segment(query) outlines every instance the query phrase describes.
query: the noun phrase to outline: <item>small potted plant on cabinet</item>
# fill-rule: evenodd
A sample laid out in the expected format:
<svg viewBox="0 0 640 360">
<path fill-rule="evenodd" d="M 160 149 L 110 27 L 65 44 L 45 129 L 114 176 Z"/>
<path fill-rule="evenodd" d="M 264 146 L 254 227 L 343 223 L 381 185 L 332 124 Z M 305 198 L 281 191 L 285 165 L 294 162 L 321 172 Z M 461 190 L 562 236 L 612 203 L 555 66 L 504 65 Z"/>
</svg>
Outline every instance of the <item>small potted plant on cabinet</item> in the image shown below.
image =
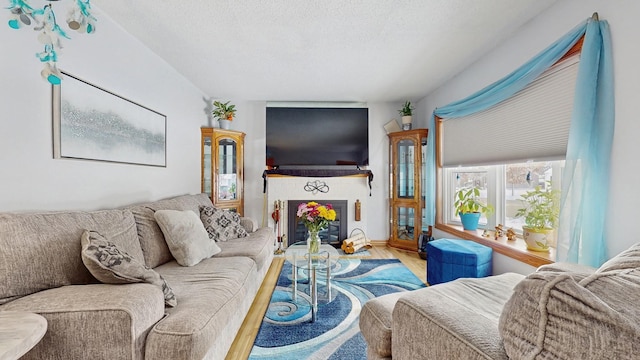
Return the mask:
<svg viewBox="0 0 640 360">
<path fill-rule="evenodd" d="M 544 187 L 538 185 L 532 190 L 521 195 L 521 200 L 523 203 L 524 207 L 519 209 L 516 214 L 517 217 L 524 217 L 525 223 L 523 227 L 523 237 L 529 250 L 547 252 L 551 244 L 551 237 L 558 225 L 559 221 L 560 191 L 552 188 L 551 182 L 547 181 Z"/>
<path fill-rule="evenodd" d="M 410 105 L 412 104 L 408 101 L 406 101 L 402 108 L 398 111 L 402 117 L 402 129 L 405 130 L 411 130 L 412 122 L 412 113 L 415 108 Z"/>
<path fill-rule="evenodd" d="M 211 114 L 219 121 L 220 128 L 225 129 L 230 129 L 230 124 L 234 117 L 236 112 L 235 105 L 231 104 L 230 106 L 230 101 L 223 103 L 219 101 L 214 101 L 213 105 L 214 109 Z"/>
<path fill-rule="evenodd" d="M 476 230 L 478 226 L 479 220 L 482 214 L 489 216 L 493 213 L 494 209 L 492 205 L 485 203 L 479 200 L 480 190 L 475 186 L 471 186 L 462 188 L 456 192 L 454 206 L 456 212 L 460 217 L 464 230 Z"/>
</svg>

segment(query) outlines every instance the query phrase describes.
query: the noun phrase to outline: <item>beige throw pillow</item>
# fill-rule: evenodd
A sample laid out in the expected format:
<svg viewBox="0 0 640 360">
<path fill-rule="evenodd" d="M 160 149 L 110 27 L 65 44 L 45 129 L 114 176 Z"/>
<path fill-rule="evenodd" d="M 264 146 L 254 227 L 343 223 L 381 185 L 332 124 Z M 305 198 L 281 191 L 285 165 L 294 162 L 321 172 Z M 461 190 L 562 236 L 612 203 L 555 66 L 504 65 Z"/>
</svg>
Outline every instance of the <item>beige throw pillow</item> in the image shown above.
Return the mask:
<svg viewBox="0 0 640 360">
<path fill-rule="evenodd" d="M 103 236 L 97 232 L 86 230 L 82 233 L 81 242 L 82 247 L 81 254 L 82 260 L 89 272 L 99 281 L 106 284 L 120 284 L 146 282 L 157 286 L 161 288 L 163 292 L 166 305 L 173 307 L 177 305 L 177 301 L 173 292 L 163 277 L 156 272 L 135 259 L 125 252 L 118 249 L 116 245 L 110 242 Z"/>
<path fill-rule="evenodd" d="M 215 242 L 210 239 L 198 215 L 194 212 L 190 210 L 181 211 L 175 210 L 157 210 L 154 215 L 157 222 L 164 235 L 166 241 L 173 256 L 180 265 L 185 266 L 192 266 L 207 258 L 219 253 L 221 250 Z"/>
</svg>

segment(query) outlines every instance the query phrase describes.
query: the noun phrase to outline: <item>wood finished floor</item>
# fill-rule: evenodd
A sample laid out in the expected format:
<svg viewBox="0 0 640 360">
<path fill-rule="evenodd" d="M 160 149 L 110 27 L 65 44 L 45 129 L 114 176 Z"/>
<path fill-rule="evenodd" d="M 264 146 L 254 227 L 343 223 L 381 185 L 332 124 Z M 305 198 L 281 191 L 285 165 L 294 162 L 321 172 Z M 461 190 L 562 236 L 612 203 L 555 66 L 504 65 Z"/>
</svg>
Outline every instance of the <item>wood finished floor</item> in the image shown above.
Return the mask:
<svg viewBox="0 0 640 360">
<path fill-rule="evenodd" d="M 284 258 L 280 257 L 276 257 L 272 263 L 248 313 L 237 336 L 226 357 L 226 360 L 232 360 L 247 359 L 267 308 L 274 288 L 284 262 Z M 425 272 L 426 261 L 421 259 L 416 253 L 401 250 L 382 246 L 375 246 L 369 250 L 372 256 L 362 258 L 371 259 L 398 259 L 414 273 L 414 274 L 426 284 L 426 270 Z"/>
</svg>

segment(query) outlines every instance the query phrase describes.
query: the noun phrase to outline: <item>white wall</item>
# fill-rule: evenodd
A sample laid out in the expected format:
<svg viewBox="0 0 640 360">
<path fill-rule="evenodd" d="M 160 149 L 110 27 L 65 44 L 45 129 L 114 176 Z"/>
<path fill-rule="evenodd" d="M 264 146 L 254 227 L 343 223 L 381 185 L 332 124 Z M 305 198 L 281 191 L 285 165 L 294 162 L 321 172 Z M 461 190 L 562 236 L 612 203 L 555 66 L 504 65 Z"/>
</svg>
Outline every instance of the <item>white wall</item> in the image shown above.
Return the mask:
<svg viewBox="0 0 640 360">
<path fill-rule="evenodd" d="M 265 136 L 265 131 L 266 101 L 248 101 L 236 99 L 229 99 L 232 103 L 236 104 L 237 112 L 231 127 L 234 130 L 245 132 L 244 177 L 245 195 L 245 211 L 244 215 L 257 220 L 260 225 L 269 225 L 266 223 L 267 217 L 263 215 L 263 204 L 266 204 L 266 199 L 263 193 L 263 183 L 262 174 L 265 169 L 265 151 L 266 147 Z"/>
<path fill-rule="evenodd" d="M 64 48 L 59 59 L 60 68 L 82 79 L 150 108 L 167 116 L 167 168 L 52 158 L 51 109 L 51 86 L 40 77 L 41 64 L 34 55 L 43 49 L 37 40 L 37 32 L 30 28 L 15 30 L 8 27 L 4 20 L 0 26 L 0 41 L 2 48 L 0 59 L 0 117 L 0 211 L 83 209 L 89 210 L 112 207 L 200 191 L 200 126 L 206 124 L 204 94 L 163 61 L 96 9 L 98 20 L 96 34 L 86 35 L 69 32 L 73 40 L 63 39 Z M 69 0 L 54 3 L 54 8 L 64 19 Z M 2 13 L 6 18 L 9 12 L 2 8 Z"/>
<path fill-rule="evenodd" d="M 610 258 L 638 241 L 636 234 L 635 214 L 640 197 L 632 192 L 637 186 L 636 182 L 640 174 L 640 164 L 637 160 L 637 155 L 640 151 L 640 143 L 637 139 L 640 134 L 640 123 L 637 119 L 640 112 L 640 103 L 637 98 L 640 93 L 640 48 L 637 44 L 637 17 L 640 12 L 640 2 L 629 0 L 608 1 L 604 0 L 562 0 L 527 24 L 507 41 L 489 53 L 446 84 L 430 94 L 419 103 L 419 108 L 426 109 L 426 114 L 430 114 L 435 108 L 467 96 L 508 74 L 585 19 L 591 16 L 593 12 L 598 12 L 601 20 L 607 20 L 610 25 L 612 38 L 614 63 L 616 120 L 612 157 L 610 196 L 608 211 L 607 245 Z M 499 259 L 494 259 L 499 267 L 505 268 Z"/>
<path fill-rule="evenodd" d="M 89 210 L 114 207 L 188 193 L 200 192 L 200 126 L 214 126 L 205 111 L 208 97 L 147 48 L 94 7 L 98 18 L 98 31 L 92 35 L 71 34 L 72 40 L 64 40 L 59 64 L 60 68 L 80 78 L 159 112 L 167 116 L 167 168 L 52 158 L 51 109 L 51 86 L 40 77 L 41 65 L 34 53 L 41 51 L 36 32 L 28 28 L 14 30 L 5 25 L 0 26 L 0 41 L 3 45 L 0 67 L 0 78 L 3 84 L 0 93 L 0 211 L 70 210 Z M 388 236 L 388 140 L 382 125 L 398 115 L 399 103 L 370 103 L 370 169 L 374 174 L 372 196 L 367 198 L 367 209 L 362 209 L 367 223 L 367 236 L 374 240 L 386 240 Z M 245 214 L 262 222 L 271 212 L 265 206 L 262 177 L 265 155 L 265 101 L 249 101 L 242 99 L 228 99 L 238 106 L 237 116 L 230 127 L 245 132 Z M 70 0 L 62 0 L 53 6 L 61 14 L 65 13 Z"/>
</svg>

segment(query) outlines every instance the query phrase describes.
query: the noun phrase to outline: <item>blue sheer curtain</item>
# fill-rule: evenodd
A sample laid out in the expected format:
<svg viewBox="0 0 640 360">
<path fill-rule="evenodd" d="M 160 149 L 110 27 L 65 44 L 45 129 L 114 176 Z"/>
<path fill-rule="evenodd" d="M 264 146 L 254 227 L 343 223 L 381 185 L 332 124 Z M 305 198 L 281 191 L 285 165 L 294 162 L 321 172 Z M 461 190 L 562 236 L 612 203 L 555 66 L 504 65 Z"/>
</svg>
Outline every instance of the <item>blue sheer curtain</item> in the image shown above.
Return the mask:
<svg viewBox="0 0 640 360">
<path fill-rule="evenodd" d="M 607 260 L 605 229 L 608 201 L 610 158 L 615 123 L 612 52 L 609 27 L 607 21 L 589 21 L 587 26 L 578 75 L 562 188 L 561 211 L 561 218 L 558 241 L 558 259 L 597 267 Z"/>
<path fill-rule="evenodd" d="M 581 59 L 577 85 L 598 88 L 600 84 L 612 84 L 612 71 L 603 71 L 597 70 L 603 65 L 611 66 L 610 53 L 610 46 L 603 46 L 604 40 L 609 35 L 603 36 L 604 31 L 608 34 L 608 23 L 590 19 L 584 21 L 526 63 L 504 78 L 465 98 L 436 109 L 429 121 L 430 134 L 427 164 L 429 171 L 426 217 L 431 224 L 435 223 L 435 146 L 434 142 L 435 116 L 448 119 L 465 116 L 485 110 L 512 96 L 524 88 L 555 63 L 585 34 L 585 39 Z M 571 133 L 568 147 L 575 146 L 576 161 L 590 155 L 591 151 L 599 153 L 592 166 L 601 166 L 603 157 L 607 159 L 606 163 L 605 176 L 608 171 L 608 165 L 611 141 L 606 142 L 601 136 L 582 135 L 580 141 L 572 139 L 578 136 Z M 583 102 L 601 104 L 593 97 L 610 97 L 612 114 L 613 92 L 603 87 L 589 92 L 580 90 L 576 91 L 575 108 L 580 107 Z M 574 217 L 580 225 L 585 224 L 592 226 L 600 221 L 604 225 L 604 216 L 597 220 L 596 210 L 580 213 Z M 575 113 L 571 125 L 572 133 L 578 126 L 580 134 L 605 131 L 598 126 L 589 125 L 588 129 L 584 129 L 584 121 L 577 122 Z M 589 204 L 605 211 L 607 203 L 607 187 L 604 187 L 600 196 L 589 200 Z M 599 120 L 604 113 L 608 113 L 607 105 L 595 107 L 591 110 L 581 109 L 589 113 L 589 119 Z M 613 133 L 613 114 L 610 121 L 604 118 L 599 124 L 608 127 L 607 133 Z M 585 146 L 582 139 L 597 141 L 597 147 L 607 148 L 600 150 L 592 150 L 592 145 Z M 567 260 L 581 262 L 559 252 L 560 260 Z M 574 229 L 572 224 L 572 232 L 584 235 L 583 229 Z M 567 188 L 577 192 L 581 190 L 567 184 Z M 563 246 L 570 239 L 560 239 L 559 243 Z M 606 58 L 606 61 L 590 59 L 591 57 Z M 600 238 L 600 247 L 604 249 L 604 239 Z M 585 248 L 577 244 L 576 248 L 584 252 Z M 585 46 L 596 48 L 585 52 Z M 594 64 L 587 69 L 583 63 Z M 601 172 L 590 167 L 589 172 Z M 581 192 L 579 198 L 584 198 L 587 194 Z M 580 171 L 573 171 L 579 177 Z M 599 81 L 594 83 L 593 76 Z M 578 236 L 579 242 L 584 236 Z M 602 185 L 603 179 L 597 182 Z M 595 43 L 587 45 L 587 41 Z M 562 202 L 568 206 L 570 202 Z M 593 248 L 591 243 L 587 249 Z M 600 35 L 593 35 L 594 31 Z"/>
</svg>

